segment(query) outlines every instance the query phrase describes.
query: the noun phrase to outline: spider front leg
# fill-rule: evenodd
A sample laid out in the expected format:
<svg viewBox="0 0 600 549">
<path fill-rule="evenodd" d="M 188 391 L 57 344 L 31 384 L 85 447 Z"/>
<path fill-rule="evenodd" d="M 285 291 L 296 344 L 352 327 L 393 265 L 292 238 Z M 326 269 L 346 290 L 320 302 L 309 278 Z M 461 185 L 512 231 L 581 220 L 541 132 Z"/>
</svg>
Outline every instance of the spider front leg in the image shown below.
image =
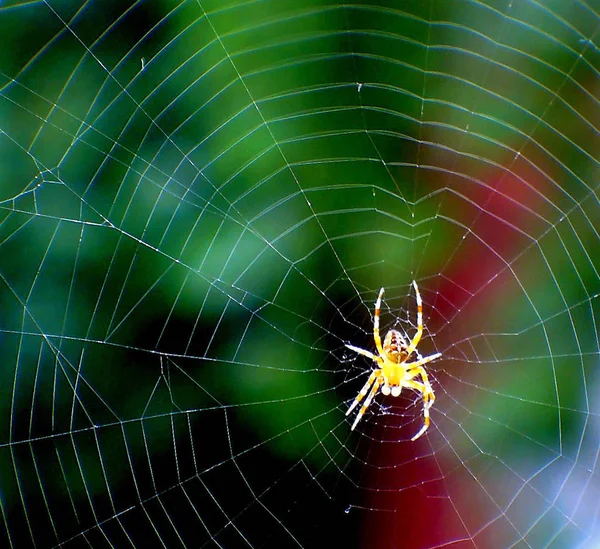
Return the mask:
<svg viewBox="0 0 600 549">
<path fill-rule="evenodd" d="M 384 292 L 383 286 L 380 290 L 375 306 L 374 319 L 373 331 L 374 339 L 378 353 L 382 356 L 384 355 L 384 351 L 382 345 L 379 327 L 380 313 L 381 303 Z"/>
<path fill-rule="evenodd" d="M 422 336 L 423 330 L 423 326 L 422 311 L 423 307 L 422 300 L 416 281 L 413 280 L 413 285 L 415 290 L 417 305 L 417 332 L 411 342 L 406 352 L 409 357 L 414 352 L 418 345 Z"/>
</svg>

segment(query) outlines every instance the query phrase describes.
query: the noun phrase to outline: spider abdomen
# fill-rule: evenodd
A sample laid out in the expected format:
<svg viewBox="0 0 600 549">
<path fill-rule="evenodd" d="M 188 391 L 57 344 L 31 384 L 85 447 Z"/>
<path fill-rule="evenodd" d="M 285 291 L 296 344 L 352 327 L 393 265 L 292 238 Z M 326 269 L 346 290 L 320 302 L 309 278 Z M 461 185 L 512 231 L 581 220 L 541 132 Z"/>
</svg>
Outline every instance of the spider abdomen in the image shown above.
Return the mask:
<svg viewBox="0 0 600 549">
<path fill-rule="evenodd" d="M 384 340 L 383 349 L 388 359 L 393 363 L 398 364 L 406 361 L 408 357 L 406 342 L 398 330 L 391 330 L 387 332 Z"/>
</svg>

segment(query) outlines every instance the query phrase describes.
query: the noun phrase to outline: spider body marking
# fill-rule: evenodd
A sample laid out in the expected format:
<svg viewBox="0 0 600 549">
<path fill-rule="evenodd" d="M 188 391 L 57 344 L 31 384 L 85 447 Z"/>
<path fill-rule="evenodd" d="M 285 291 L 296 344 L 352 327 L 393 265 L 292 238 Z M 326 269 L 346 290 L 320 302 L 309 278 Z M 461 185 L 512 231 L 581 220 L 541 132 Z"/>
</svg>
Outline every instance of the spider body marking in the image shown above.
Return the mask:
<svg viewBox="0 0 600 549">
<path fill-rule="evenodd" d="M 442 353 L 437 353 L 424 357 L 419 357 L 413 362 L 408 362 L 411 356 L 415 352 L 423 334 L 422 301 L 417 283 L 413 280 L 417 304 L 417 332 L 409 344 L 399 332 L 393 329 L 388 331 L 382 344 L 379 328 L 381 303 L 384 292 L 384 287 L 380 291 L 375 306 L 373 329 L 373 336 L 378 354 L 376 355 L 364 349 L 347 344 L 344 346 L 372 360 L 379 366 L 371 374 L 359 393 L 347 411 L 346 416 L 366 398 L 357 415 L 351 429 L 353 431 L 380 388 L 383 395 L 399 396 L 403 387 L 408 387 L 421 393 L 424 407 L 424 424 L 420 431 L 411 438 L 412 442 L 417 439 L 428 429 L 430 422 L 429 411 L 435 400 L 435 395 L 431 386 L 425 369 L 423 365 L 440 357 Z"/>
</svg>

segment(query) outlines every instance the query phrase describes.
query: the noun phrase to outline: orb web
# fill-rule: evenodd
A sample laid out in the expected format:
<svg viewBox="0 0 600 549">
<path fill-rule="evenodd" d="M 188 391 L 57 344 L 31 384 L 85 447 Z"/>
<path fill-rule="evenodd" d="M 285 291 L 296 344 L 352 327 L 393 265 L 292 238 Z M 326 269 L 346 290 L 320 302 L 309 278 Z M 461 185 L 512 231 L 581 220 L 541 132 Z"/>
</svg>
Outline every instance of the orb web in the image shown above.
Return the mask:
<svg viewBox="0 0 600 549">
<path fill-rule="evenodd" d="M 3 547 L 314 547 L 331 540 L 348 547 L 594 547 L 599 543 L 598 410 L 600 256 L 598 176 L 599 10 L 595 2 L 481 1 L 417 1 L 344 4 L 306 1 L 61 2 L 0 2 L 0 25 L 10 47 L 0 50 L 0 333 L 3 376 L 0 386 L 0 504 Z M 378 394 L 353 432 L 346 412 L 374 365 L 345 347 L 346 343 L 373 351 L 373 313 L 379 287 L 385 287 L 380 330 L 395 329 L 409 339 L 417 329 L 413 279 L 422 291 L 425 331 L 417 352 L 443 356 L 426 366 L 436 397 L 427 434 L 411 443 L 423 420 L 422 397 L 406 388 L 398 398 Z"/>
</svg>

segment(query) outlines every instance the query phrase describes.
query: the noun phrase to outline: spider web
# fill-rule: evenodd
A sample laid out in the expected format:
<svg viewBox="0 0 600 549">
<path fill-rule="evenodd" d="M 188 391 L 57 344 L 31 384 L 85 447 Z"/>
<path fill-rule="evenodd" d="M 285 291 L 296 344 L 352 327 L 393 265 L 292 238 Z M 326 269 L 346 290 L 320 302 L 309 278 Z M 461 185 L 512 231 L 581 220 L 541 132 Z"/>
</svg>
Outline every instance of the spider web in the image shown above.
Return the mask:
<svg viewBox="0 0 600 549">
<path fill-rule="evenodd" d="M 598 547 L 599 479 L 599 181 L 600 5 L 594 0 L 431 0 L 335 4 L 320 1 L 40 2 L 0 1 L 0 357 L 0 505 L 3 547 L 347 547 L 560 548 Z M 373 351 L 373 306 L 380 287 L 385 287 L 381 334 L 394 327 L 409 339 L 417 328 L 413 279 L 423 296 L 425 331 L 417 352 L 443 356 L 426 367 L 436 396 L 428 432 L 414 443 L 409 440 L 423 425 L 421 395 L 405 389 L 399 398 L 377 396 L 353 433 L 345 412 L 368 377 L 373 364 L 345 348 L 345 342 Z"/>
</svg>

